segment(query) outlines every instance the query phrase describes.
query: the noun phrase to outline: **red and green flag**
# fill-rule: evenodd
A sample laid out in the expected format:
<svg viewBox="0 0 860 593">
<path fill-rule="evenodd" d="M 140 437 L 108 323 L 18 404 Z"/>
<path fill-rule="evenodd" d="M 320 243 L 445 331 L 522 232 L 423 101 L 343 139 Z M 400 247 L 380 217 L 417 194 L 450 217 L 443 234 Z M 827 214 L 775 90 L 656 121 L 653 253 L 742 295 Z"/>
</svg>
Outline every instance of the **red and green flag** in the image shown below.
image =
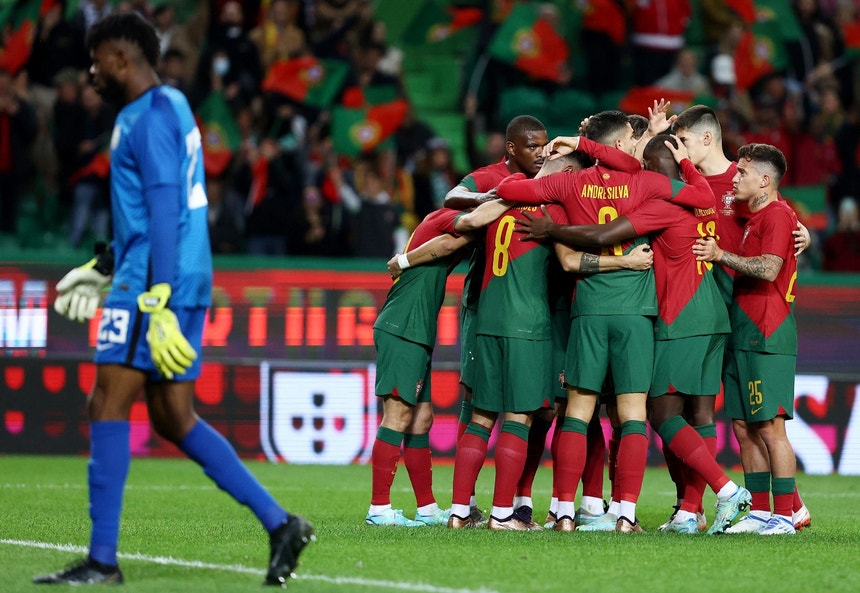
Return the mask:
<svg viewBox="0 0 860 593">
<path fill-rule="evenodd" d="M 346 63 L 336 60 L 318 59 L 312 56 L 303 56 L 297 58 L 278 61 L 272 65 L 262 84 L 262 90 L 277 93 L 301 103 L 321 108 L 329 108 L 343 85 L 350 67 Z"/>
<path fill-rule="evenodd" d="M 557 32 L 552 23 L 541 15 L 537 6 L 530 4 L 516 4 L 508 17 L 498 29 L 490 43 L 490 55 L 496 59 L 512 65 L 536 79 L 544 79 L 558 82 L 562 80 L 564 75 L 564 67 L 568 58 L 568 45 L 562 36 Z"/>
<path fill-rule="evenodd" d="M 10 26 L 11 31 L 0 51 L 0 67 L 14 75 L 25 65 L 30 55 L 38 18 L 57 4 L 57 0 L 18 0 L 7 4 L 0 9 L 0 23 Z"/>
<path fill-rule="evenodd" d="M 93 176 L 103 179 L 107 178 L 110 172 L 110 147 L 107 143 L 98 153 L 96 153 L 88 163 L 77 170 L 69 177 L 68 184 L 73 185 L 79 181 L 88 177 Z"/>
<path fill-rule="evenodd" d="M 845 53 L 850 58 L 860 57 L 860 21 L 851 21 L 842 25 L 843 40 L 845 45 Z"/>
<path fill-rule="evenodd" d="M 206 175 L 216 177 L 225 171 L 232 159 L 234 153 L 241 146 L 241 136 L 231 109 L 221 92 L 212 92 L 197 109 L 196 117 L 201 131 Z"/>
<path fill-rule="evenodd" d="M 780 26 L 776 21 L 755 23 L 744 35 L 736 48 L 734 56 L 736 79 L 736 86 L 742 90 L 747 90 L 765 75 L 785 69 L 788 63 L 782 36 L 780 30 Z"/>
<path fill-rule="evenodd" d="M 394 85 L 387 84 L 385 85 L 375 85 L 364 87 L 356 85 L 346 88 L 340 100 L 341 106 L 357 109 L 391 102 L 399 98 L 400 94 L 398 88 Z"/>
<path fill-rule="evenodd" d="M 693 104 L 696 97 L 695 93 L 688 91 L 683 91 L 655 86 L 641 86 L 632 88 L 619 101 L 618 108 L 626 113 L 648 116 L 648 108 L 653 106 L 654 100 L 666 99 L 671 102 L 671 108 L 673 112 L 678 113 L 687 107 Z"/>
<path fill-rule="evenodd" d="M 755 0 L 756 16 L 756 22 L 761 23 L 776 23 L 783 41 L 795 41 L 800 40 L 803 36 L 803 32 L 794 12 L 788 4 L 783 0 Z"/>
<path fill-rule="evenodd" d="M 726 7 L 733 12 L 745 23 L 750 25 L 757 21 L 756 1 L 750 0 L 725 0 Z"/>
<path fill-rule="evenodd" d="M 403 98 L 388 103 L 372 106 L 362 109 L 354 109 L 338 106 L 333 109 L 332 118 L 332 133 L 335 153 L 350 156 L 355 156 L 363 152 L 370 151 L 392 135 L 398 129 L 405 119 L 408 111 L 408 104 Z"/>
<path fill-rule="evenodd" d="M 419 45 L 444 41 L 460 30 L 470 27 L 480 22 L 484 15 L 483 11 L 475 7 L 444 7 L 434 0 L 425 0 L 413 19 L 404 31 L 402 38 L 405 43 Z"/>
</svg>

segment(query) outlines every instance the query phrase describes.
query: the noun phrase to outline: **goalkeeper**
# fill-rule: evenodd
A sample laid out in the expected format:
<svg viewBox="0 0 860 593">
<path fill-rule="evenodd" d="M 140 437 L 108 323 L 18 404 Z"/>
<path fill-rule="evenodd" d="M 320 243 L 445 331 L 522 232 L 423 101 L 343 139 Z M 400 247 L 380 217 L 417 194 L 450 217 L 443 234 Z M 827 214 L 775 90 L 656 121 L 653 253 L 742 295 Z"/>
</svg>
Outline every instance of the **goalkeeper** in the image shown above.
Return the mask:
<svg viewBox="0 0 860 593">
<path fill-rule="evenodd" d="M 157 434 L 180 447 L 223 490 L 252 511 L 269 534 L 270 554 L 265 584 L 283 585 L 297 564 L 298 555 L 312 537 L 312 527 L 303 517 L 287 513 L 242 464 L 231 444 L 194 412 L 195 381 L 201 373 L 200 350 L 206 310 L 210 304 L 212 275 L 201 137 L 184 94 L 160 83 L 155 72 L 159 54 L 159 42 L 152 26 L 134 13 L 110 15 L 91 27 L 86 42 L 94 64 L 90 69 L 97 92 L 121 106 L 111 138 L 111 194 L 114 236 L 112 251 L 101 250 L 93 260 L 67 274 L 57 285 L 56 311 L 78 322 L 94 317 L 102 290 L 111 285 L 102 312 L 95 355 L 96 383 L 87 402 L 91 443 L 91 457 L 88 470 L 90 515 L 92 527 L 88 557 L 62 571 L 34 578 L 35 582 L 47 584 L 120 584 L 124 579 L 117 562 L 120 516 L 125 482 L 130 463 L 130 410 L 139 393 L 144 392 L 151 425 Z"/>
</svg>

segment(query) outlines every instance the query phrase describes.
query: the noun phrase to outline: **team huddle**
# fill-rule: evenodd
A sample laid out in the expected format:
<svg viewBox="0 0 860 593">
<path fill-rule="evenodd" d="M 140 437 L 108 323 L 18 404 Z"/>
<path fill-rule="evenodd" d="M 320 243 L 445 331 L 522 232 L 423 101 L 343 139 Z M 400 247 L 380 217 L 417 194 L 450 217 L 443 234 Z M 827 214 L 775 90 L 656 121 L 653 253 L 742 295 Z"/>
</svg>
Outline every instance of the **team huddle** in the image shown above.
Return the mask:
<svg viewBox="0 0 860 593">
<path fill-rule="evenodd" d="M 578 136 L 549 139 L 543 123 L 527 115 L 515 117 L 506 128 L 507 158 L 469 174 L 449 192 L 444 206 L 420 222 L 404 252 L 388 261 L 394 284 L 373 328 L 378 355 L 376 394 L 383 399 L 383 417 L 372 452 L 372 497 L 366 520 L 369 525 L 486 527 L 496 530 L 527 530 L 643 532 L 635 513 L 646 467 L 648 423 L 659 436 L 677 495 L 672 516 L 659 530 L 681 533 L 727 533 L 792 534 L 810 524 L 810 516 L 795 487 L 795 456 L 785 432 L 785 421 L 792 418 L 797 339 L 793 308 L 798 253 L 809 244 L 808 234 L 777 190 L 787 168 L 784 155 L 771 145 L 746 144 L 732 163 L 723 153 L 719 121 L 712 109 L 698 105 L 667 118 L 669 104 L 660 100 L 646 118 L 608 110 L 585 119 Z M 433 493 L 429 431 L 432 425 L 430 366 L 447 275 L 471 251 L 461 310 L 461 382 L 464 394 L 458 430 L 451 509 L 440 509 Z M 715 401 L 721 385 L 743 462 L 744 486 L 733 482 L 716 461 Z M 552 497 L 544 524 L 534 521 L 531 488 L 551 427 Z M 500 423 L 495 452 L 495 485 L 489 518 L 478 509 L 474 485 L 486 459 L 490 433 Z M 390 491 L 401 453 L 418 503 L 414 520 L 391 506 Z M 608 447 L 610 500 L 604 504 L 603 479 L 607 451 L 599 417 L 602 404 L 613 428 Z M 709 528 L 702 501 L 707 486 L 717 495 L 715 515 Z M 574 500 L 581 481 L 582 495 L 578 507 Z"/>
</svg>

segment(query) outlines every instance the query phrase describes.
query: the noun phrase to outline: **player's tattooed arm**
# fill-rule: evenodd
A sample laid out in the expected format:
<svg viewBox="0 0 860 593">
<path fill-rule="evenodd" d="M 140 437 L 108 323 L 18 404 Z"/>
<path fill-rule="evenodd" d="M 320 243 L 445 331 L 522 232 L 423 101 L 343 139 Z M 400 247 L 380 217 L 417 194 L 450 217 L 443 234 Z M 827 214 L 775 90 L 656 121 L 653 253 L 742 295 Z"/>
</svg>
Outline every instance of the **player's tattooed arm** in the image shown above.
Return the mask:
<svg viewBox="0 0 860 593">
<path fill-rule="evenodd" d="M 758 256 L 746 258 L 730 252 L 723 251 L 721 258 L 717 261 L 723 265 L 739 272 L 747 276 L 765 280 L 771 282 L 775 280 L 782 266 L 784 260 L 773 254 L 765 254 Z"/>
<path fill-rule="evenodd" d="M 387 263 L 387 267 L 392 279 L 398 278 L 406 268 L 428 263 L 449 256 L 473 240 L 473 235 L 463 235 L 458 237 L 448 234 L 443 234 L 428 241 L 405 254 L 395 254 Z"/>
<path fill-rule="evenodd" d="M 634 270 L 641 271 L 649 269 L 653 264 L 653 252 L 647 244 L 641 245 L 632 250 L 628 254 L 621 256 L 599 255 L 575 250 L 571 247 L 562 243 L 555 243 L 555 250 L 563 269 L 568 272 L 581 273 L 592 273 L 609 272 L 619 270 Z"/>
<path fill-rule="evenodd" d="M 759 256 L 745 257 L 720 249 L 713 237 L 708 237 L 697 240 L 693 247 L 693 252 L 699 261 L 717 262 L 724 266 L 750 277 L 761 279 L 771 282 L 775 280 L 784 262 L 782 258 L 773 254 L 763 254 Z"/>
<path fill-rule="evenodd" d="M 585 273 L 595 273 L 600 271 L 600 257 L 601 256 L 589 253 L 582 253 L 580 265 L 580 272 Z"/>
</svg>

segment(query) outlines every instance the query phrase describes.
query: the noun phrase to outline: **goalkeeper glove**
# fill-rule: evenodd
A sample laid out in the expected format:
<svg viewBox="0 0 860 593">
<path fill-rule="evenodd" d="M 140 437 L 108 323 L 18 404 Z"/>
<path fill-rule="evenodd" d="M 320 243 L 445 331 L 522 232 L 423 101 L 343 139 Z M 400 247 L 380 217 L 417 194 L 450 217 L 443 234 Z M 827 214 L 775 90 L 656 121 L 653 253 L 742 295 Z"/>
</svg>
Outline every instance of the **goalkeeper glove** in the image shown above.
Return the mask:
<svg viewBox="0 0 860 593">
<path fill-rule="evenodd" d="M 56 287 L 58 294 L 54 302 L 54 307 L 57 312 L 70 320 L 82 322 L 93 318 L 99 305 L 102 291 L 110 285 L 113 271 L 113 254 L 104 243 L 97 243 L 96 248 L 96 256 L 85 264 L 69 271 L 58 283 Z"/>
<path fill-rule="evenodd" d="M 151 287 L 149 291 L 138 295 L 138 301 L 139 311 L 150 314 L 149 325 L 146 335 L 153 363 L 160 374 L 169 380 L 173 380 L 175 374 L 183 374 L 190 368 L 197 357 L 197 353 L 187 340 L 182 333 L 175 315 L 167 306 L 168 301 L 172 292 L 170 285 L 166 283 L 160 283 Z"/>
</svg>

